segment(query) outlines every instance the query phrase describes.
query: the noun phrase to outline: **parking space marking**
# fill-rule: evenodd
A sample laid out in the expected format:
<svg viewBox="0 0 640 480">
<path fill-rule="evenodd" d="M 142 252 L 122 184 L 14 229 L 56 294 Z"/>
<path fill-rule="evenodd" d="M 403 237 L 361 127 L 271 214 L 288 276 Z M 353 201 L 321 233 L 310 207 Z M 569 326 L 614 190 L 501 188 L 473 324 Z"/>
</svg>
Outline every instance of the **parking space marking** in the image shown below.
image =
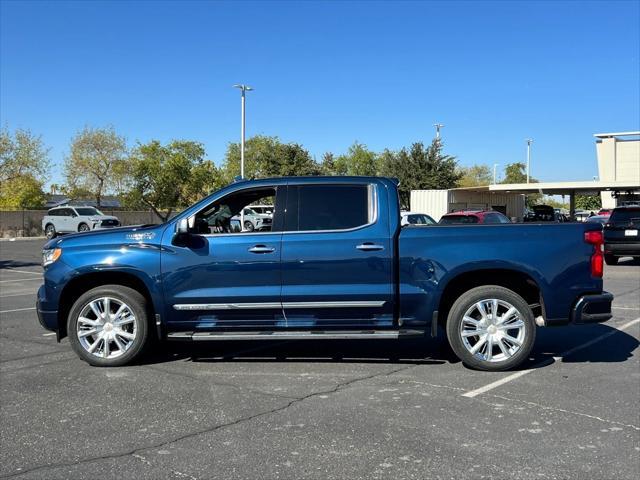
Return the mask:
<svg viewBox="0 0 640 480">
<path fill-rule="evenodd" d="M 631 310 L 635 311 L 640 310 L 640 306 L 638 307 L 617 306 L 616 306 L 613 306 L 612 309 L 623 310 Z"/>
<path fill-rule="evenodd" d="M 21 293 L 17 293 L 5 295 L 0 295 L 0 298 L 4 298 L 22 296 L 31 295 L 35 295 L 38 293 L 35 291 L 31 291 L 29 292 Z"/>
<path fill-rule="evenodd" d="M 4 269 L 0 269 L 0 272 L 5 271 L 30 274 L 43 276 L 42 275 L 44 274 L 41 272 L 34 272 L 30 271 L 20 270 L 10 268 L 6 268 Z"/>
<path fill-rule="evenodd" d="M 16 283 L 32 281 L 42 281 L 42 279 L 38 278 L 29 278 L 25 279 L 20 279 L 4 280 L 0 280 L 0 283 Z"/>
<path fill-rule="evenodd" d="M 34 310 L 37 308 L 35 307 L 30 307 L 26 308 L 22 308 L 18 309 L 6 310 L 0 311 L 0 314 L 7 313 L 17 312 L 24 311 Z"/>
<path fill-rule="evenodd" d="M 472 398 L 487 392 L 537 370 L 548 363 L 548 359 L 535 365 L 531 368 L 517 372 L 501 379 L 474 390 L 469 391 L 462 394 L 463 397 Z M 554 356 L 553 360 L 557 362 L 563 358 L 612 336 L 633 326 L 640 323 L 640 318 L 636 318 L 619 327 L 613 327 L 613 330 L 608 332 L 582 344 L 563 352 L 558 356 Z"/>
<path fill-rule="evenodd" d="M 48 333 L 42 334 L 42 336 L 51 336 L 56 335 L 56 332 L 52 332 Z"/>
</svg>

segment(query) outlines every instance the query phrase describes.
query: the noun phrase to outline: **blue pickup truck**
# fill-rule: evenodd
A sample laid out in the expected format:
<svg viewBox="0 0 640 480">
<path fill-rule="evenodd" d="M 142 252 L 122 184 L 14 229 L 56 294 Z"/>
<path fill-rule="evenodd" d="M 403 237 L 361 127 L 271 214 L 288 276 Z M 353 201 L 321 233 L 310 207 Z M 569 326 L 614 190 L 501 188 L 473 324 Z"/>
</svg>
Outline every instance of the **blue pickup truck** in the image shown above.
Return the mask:
<svg viewBox="0 0 640 480">
<path fill-rule="evenodd" d="M 441 325 L 453 350 L 467 366 L 482 370 L 504 370 L 516 367 L 528 357 L 534 343 L 537 327 L 605 321 L 611 317 L 612 295 L 603 291 L 602 233 L 599 225 L 584 223 L 563 224 L 425 225 L 402 225 L 396 181 L 374 177 L 294 177 L 236 182 L 214 193 L 162 225 L 121 228 L 74 234 L 47 242 L 43 251 L 44 283 L 38 291 L 37 312 L 42 327 L 56 332 L 58 340 L 66 336 L 79 357 L 94 366 L 119 366 L 135 361 L 152 341 L 198 341 L 340 339 L 396 339 L 434 335 Z M 274 205 L 271 230 L 239 232 L 231 227 L 231 219 L 246 206 L 257 203 Z"/>
</svg>

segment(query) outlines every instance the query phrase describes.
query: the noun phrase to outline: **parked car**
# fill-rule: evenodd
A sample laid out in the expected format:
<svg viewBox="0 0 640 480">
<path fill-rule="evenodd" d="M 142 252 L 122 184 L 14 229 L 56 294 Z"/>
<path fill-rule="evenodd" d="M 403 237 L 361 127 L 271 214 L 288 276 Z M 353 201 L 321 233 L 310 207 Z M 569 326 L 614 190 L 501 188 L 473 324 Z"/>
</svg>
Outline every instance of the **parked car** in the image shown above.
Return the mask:
<svg viewBox="0 0 640 480">
<path fill-rule="evenodd" d="M 603 215 L 593 215 L 595 216 L 588 217 L 586 220 L 587 223 L 597 223 L 603 226 L 608 222 L 609 218 L 609 216 Z"/>
<path fill-rule="evenodd" d="M 640 206 L 626 206 L 615 208 L 604 227 L 604 256 L 605 260 L 608 265 L 614 265 L 618 263 L 619 258 L 625 256 L 640 257 L 640 238 L 639 234 L 640 226 Z"/>
<path fill-rule="evenodd" d="M 249 207 L 255 212 L 262 215 L 266 215 L 272 218 L 274 209 L 274 205 L 250 205 Z"/>
<path fill-rule="evenodd" d="M 401 214 L 401 226 L 413 224 L 418 225 L 436 225 L 437 223 L 432 217 L 426 214 L 404 211 Z"/>
<path fill-rule="evenodd" d="M 512 223 L 510 219 L 501 213 L 496 211 L 472 211 L 460 211 L 447 214 L 441 217 L 439 223 L 440 225 L 463 224 L 503 224 Z"/>
<path fill-rule="evenodd" d="M 244 222 L 244 231 L 253 231 L 270 230 L 272 222 L 272 216 L 268 214 L 262 214 L 258 213 L 252 208 L 243 208 Z M 238 215 L 231 219 L 241 222 L 241 217 L 242 216 Z"/>
<path fill-rule="evenodd" d="M 599 210 L 597 214 L 599 216 L 610 216 L 613 210 L 614 209 L 605 208 L 603 208 Z"/>
<path fill-rule="evenodd" d="M 105 215 L 96 208 L 89 206 L 61 206 L 49 210 L 42 220 L 42 227 L 45 234 L 48 239 L 55 238 L 58 234 L 80 232 L 116 227 L 120 225 L 118 218 L 114 216 Z"/>
<path fill-rule="evenodd" d="M 525 216 L 524 218 L 524 222 L 552 222 L 561 223 L 566 221 L 566 217 L 562 214 L 560 210 L 548 205 L 533 205 Z"/>
<path fill-rule="evenodd" d="M 49 240 L 43 249 L 44 283 L 36 294 L 39 323 L 62 338 L 68 336 L 72 347 L 82 360 L 97 366 L 120 366 L 136 360 L 153 340 L 213 342 L 229 340 L 376 339 L 423 338 L 443 327 L 453 351 L 466 364 L 476 369 L 497 371 L 515 368 L 528 358 L 535 340 L 537 326 L 607 321 L 611 316 L 612 295 L 603 291 L 602 231 L 598 225 L 569 223 L 560 225 L 504 224 L 476 228 L 453 224 L 423 228 L 401 228 L 397 183 L 383 177 L 283 177 L 236 182 L 210 195 L 162 225 L 107 230 Z M 272 231 L 229 234 L 229 220 L 244 207 L 268 196 L 277 198 Z M 227 211 L 218 224 L 224 233 L 210 233 L 208 216 Z"/>
</svg>

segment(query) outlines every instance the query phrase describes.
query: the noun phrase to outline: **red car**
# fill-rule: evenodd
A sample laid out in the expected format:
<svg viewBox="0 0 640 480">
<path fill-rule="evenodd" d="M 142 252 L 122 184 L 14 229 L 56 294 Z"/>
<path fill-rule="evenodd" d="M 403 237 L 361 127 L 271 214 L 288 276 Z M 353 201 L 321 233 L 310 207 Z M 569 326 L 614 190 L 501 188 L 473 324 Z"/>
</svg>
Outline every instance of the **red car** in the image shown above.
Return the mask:
<svg viewBox="0 0 640 480">
<path fill-rule="evenodd" d="M 508 217 L 499 212 L 490 210 L 488 211 L 480 211 L 470 210 L 468 211 L 458 211 L 442 216 L 439 222 L 440 225 L 467 224 L 497 224 L 512 223 Z"/>
<path fill-rule="evenodd" d="M 598 215 L 603 216 L 610 216 L 613 210 L 614 209 L 605 208 L 603 208 L 599 210 Z"/>
</svg>

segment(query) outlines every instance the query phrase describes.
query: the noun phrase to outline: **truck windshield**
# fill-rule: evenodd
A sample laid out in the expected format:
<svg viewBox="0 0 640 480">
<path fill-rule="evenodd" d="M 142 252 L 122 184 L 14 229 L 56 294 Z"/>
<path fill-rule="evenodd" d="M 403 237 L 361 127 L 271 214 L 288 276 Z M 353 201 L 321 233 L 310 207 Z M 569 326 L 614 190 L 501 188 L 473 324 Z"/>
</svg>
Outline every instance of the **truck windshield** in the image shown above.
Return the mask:
<svg viewBox="0 0 640 480">
<path fill-rule="evenodd" d="M 478 217 L 471 215 L 451 215 L 449 216 L 443 216 L 439 223 L 444 225 L 451 224 L 478 224 Z"/>
<path fill-rule="evenodd" d="M 77 208 L 75 209 L 78 214 L 78 215 L 83 216 L 100 215 L 104 215 L 98 209 L 91 207 L 80 207 L 82 208 Z"/>
</svg>

